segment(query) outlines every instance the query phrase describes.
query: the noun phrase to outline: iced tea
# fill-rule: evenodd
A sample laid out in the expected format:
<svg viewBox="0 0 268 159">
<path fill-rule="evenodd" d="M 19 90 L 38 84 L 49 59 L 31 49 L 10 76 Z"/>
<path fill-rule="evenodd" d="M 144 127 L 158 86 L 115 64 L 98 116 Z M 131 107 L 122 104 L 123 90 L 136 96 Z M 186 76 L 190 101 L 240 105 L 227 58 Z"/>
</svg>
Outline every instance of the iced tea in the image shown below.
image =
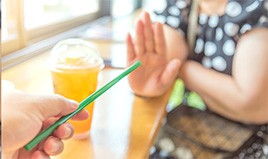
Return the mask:
<svg viewBox="0 0 268 159">
<path fill-rule="evenodd" d="M 51 68 L 53 84 L 54 88 L 54 92 L 63 96 L 67 98 L 72 99 L 80 103 L 83 100 L 95 91 L 97 87 L 98 81 L 98 76 L 103 66 L 103 61 L 99 56 L 95 48 L 88 48 L 92 45 L 88 45 L 88 43 L 79 39 L 72 39 L 70 40 L 64 41 L 55 46 L 55 47 L 52 51 L 51 56 L 53 56 L 51 60 L 52 66 Z M 92 103 L 85 108 L 90 113 L 90 117 L 86 120 L 82 121 L 76 121 L 70 120 L 69 122 L 74 126 L 75 130 L 75 138 L 84 138 L 87 136 L 90 129 L 93 115 L 94 103 Z"/>
</svg>

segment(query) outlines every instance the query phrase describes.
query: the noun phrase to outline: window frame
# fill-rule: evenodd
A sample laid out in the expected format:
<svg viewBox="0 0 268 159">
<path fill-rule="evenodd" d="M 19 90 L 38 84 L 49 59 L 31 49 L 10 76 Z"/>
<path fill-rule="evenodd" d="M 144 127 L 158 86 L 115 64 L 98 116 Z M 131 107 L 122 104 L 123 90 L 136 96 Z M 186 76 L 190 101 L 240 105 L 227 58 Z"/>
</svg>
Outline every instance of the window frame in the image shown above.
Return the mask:
<svg viewBox="0 0 268 159">
<path fill-rule="evenodd" d="M 63 20 L 59 22 L 53 23 L 46 25 L 41 26 L 33 29 L 28 30 L 25 31 L 27 35 L 28 41 L 31 43 L 37 42 L 38 41 L 43 40 L 59 33 L 66 31 L 83 24 L 88 23 L 88 22 L 98 18 L 100 18 L 98 11 L 98 12 L 91 13 L 79 16 L 65 20 Z"/>
<path fill-rule="evenodd" d="M 10 9 L 13 11 L 15 11 L 14 18 L 15 16 L 15 21 L 18 26 L 16 31 L 18 34 L 18 38 L 10 39 L 6 40 L 8 41 L 3 42 L 1 38 L 1 40 L 2 44 L 1 42 L 2 47 L 1 54 L 4 55 L 8 54 L 9 53 L 17 50 L 25 46 L 25 36 L 24 27 L 23 29 L 24 24 L 22 19 L 23 15 L 21 14 L 20 14 L 22 11 L 22 0 L 6 0 L 7 5 L 9 5 Z M 16 1 L 18 5 L 13 5 L 16 4 Z"/>
<path fill-rule="evenodd" d="M 22 49 L 30 45 L 56 35 L 63 32 L 67 31 L 75 27 L 88 23 L 93 20 L 96 19 L 100 18 L 101 16 L 110 15 L 110 6 L 111 2 L 106 0 L 99 0 L 99 10 L 96 12 L 83 15 L 68 19 L 64 20 L 54 23 L 38 27 L 30 30 L 26 30 L 24 26 L 23 17 L 24 17 L 23 12 L 24 14 L 23 7 L 23 0 L 7 0 L 7 5 L 11 5 L 12 3 L 11 9 L 17 11 L 15 15 L 16 19 L 15 18 L 17 25 L 18 23 L 18 38 L 3 42 L 2 40 L 2 50 L 1 55 L 4 56 L 10 54 L 15 51 Z M 13 5 L 16 4 L 18 5 Z"/>
</svg>

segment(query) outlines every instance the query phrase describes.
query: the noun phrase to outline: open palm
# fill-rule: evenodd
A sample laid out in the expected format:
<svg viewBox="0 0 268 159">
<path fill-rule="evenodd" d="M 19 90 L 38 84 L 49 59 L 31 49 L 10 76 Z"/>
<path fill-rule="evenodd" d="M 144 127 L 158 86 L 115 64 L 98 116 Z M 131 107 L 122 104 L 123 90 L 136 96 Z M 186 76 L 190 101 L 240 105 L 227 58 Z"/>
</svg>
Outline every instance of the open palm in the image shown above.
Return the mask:
<svg viewBox="0 0 268 159">
<path fill-rule="evenodd" d="M 133 41 L 129 33 L 127 39 L 127 45 L 128 65 L 130 65 L 139 59 L 142 63 L 142 66 L 128 76 L 129 82 L 131 87 L 136 94 L 143 96 L 153 97 L 154 96 L 159 96 L 166 92 L 172 84 L 176 77 L 181 62 L 177 59 L 173 59 L 171 60 L 167 58 L 167 52 L 163 29 L 163 25 L 159 23 L 152 24 L 149 14 L 145 12 L 139 19 L 136 24 L 135 32 L 135 40 Z"/>
</svg>

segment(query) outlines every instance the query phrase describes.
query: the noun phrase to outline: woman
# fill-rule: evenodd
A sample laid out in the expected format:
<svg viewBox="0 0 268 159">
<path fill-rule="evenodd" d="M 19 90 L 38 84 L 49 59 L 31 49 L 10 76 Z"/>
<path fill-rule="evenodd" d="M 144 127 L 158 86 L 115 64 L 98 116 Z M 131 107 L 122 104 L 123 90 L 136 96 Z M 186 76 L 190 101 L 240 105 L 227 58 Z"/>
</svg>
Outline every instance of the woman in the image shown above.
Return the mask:
<svg viewBox="0 0 268 159">
<path fill-rule="evenodd" d="M 201 96 L 208 109 L 229 119 L 248 124 L 263 124 L 268 122 L 268 48 L 267 44 L 268 38 L 268 20 L 267 15 L 268 1 L 256 0 L 247 0 L 243 1 L 235 0 L 199 0 L 198 7 L 197 27 L 196 32 L 190 31 L 189 22 L 195 19 L 188 19 L 192 15 L 194 6 L 190 0 L 168 0 L 165 7 L 161 12 L 157 12 L 156 19 L 166 24 L 157 23 L 152 24 L 148 13 L 143 13 L 137 22 L 136 27 L 135 40 L 128 34 L 127 40 L 128 65 L 139 59 L 144 64 L 129 76 L 129 82 L 135 94 L 142 96 L 151 97 L 159 96 L 165 93 L 173 84 L 176 78 L 182 79 L 188 90 L 196 92 Z M 187 134 L 182 135 L 183 137 L 175 139 L 167 134 L 172 132 L 168 132 L 162 139 L 157 142 L 156 147 L 157 149 L 149 158 L 168 158 L 174 156 L 185 158 L 216 158 L 219 154 L 213 154 L 211 150 L 204 149 L 200 141 L 194 141 L 183 139 Z M 254 152 L 255 157 L 259 158 L 261 154 L 259 151 L 263 140 L 258 140 L 260 148 L 251 149 L 250 153 Z M 196 131 L 195 134 L 200 134 L 200 130 L 195 127 L 190 131 Z M 192 33 L 194 36 L 194 44 L 190 43 Z M 239 149 L 239 157 L 246 156 Z M 199 157 L 203 154 L 208 154 L 213 156 Z M 174 114 L 173 110 L 168 115 Z M 192 49 L 187 49 L 192 45 Z M 179 134 L 173 134 L 174 137 Z M 187 144 L 181 144 L 182 141 Z M 186 149 L 180 146 L 186 146 Z M 174 144 L 176 143 L 176 150 Z"/>
<path fill-rule="evenodd" d="M 151 97 L 163 95 L 170 88 L 177 77 L 182 79 L 189 90 L 197 92 L 202 98 L 209 109 L 227 118 L 244 123 L 261 124 L 268 122 L 268 48 L 267 44 L 268 38 L 268 25 L 267 14 L 268 2 L 260 0 L 249 0 L 245 1 L 231 0 L 199 0 L 199 9 L 198 26 L 193 54 L 188 49 L 188 45 L 186 41 L 188 24 L 189 11 L 191 7 L 191 1 L 181 1 L 167 1 L 167 5 L 165 9 L 159 13 L 157 18 L 169 25 L 164 25 L 160 23 L 152 24 L 148 13 L 143 13 L 137 22 L 136 29 L 135 40 L 128 34 L 127 41 L 128 64 L 131 64 L 138 59 L 142 60 L 143 66 L 129 76 L 129 81 L 132 88 L 135 93 L 141 96 Z M 138 81 L 145 81 L 141 83 Z"/>
</svg>

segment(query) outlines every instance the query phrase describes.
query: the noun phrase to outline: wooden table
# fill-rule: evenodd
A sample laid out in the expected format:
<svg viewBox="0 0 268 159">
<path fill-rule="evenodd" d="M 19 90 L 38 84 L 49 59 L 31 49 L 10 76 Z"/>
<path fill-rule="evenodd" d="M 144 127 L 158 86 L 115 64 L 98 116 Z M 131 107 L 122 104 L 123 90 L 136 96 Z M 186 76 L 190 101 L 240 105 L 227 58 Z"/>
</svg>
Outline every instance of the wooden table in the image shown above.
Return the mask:
<svg viewBox="0 0 268 159">
<path fill-rule="evenodd" d="M 168 94 L 158 98 L 148 99 L 136 97 L 132 94 L 126 78 L 125 78 L 96 100 L 92 128 L 88 139 L 79 141 L 77 140 L 71 139 L 65 142 L 65 149 L 63 153 L 55 158 L 72 159 L 103 159 L 107 158 L 112 159 L 123 159 L 127 158 L 134 159 L 148 158 L 149 150 L 159 129 L 162 120 L 165 115 L 166 111 L 165 107 L 168 99 Z M 40 94 L 52 94 L 53 92 L 51 77 L 47 64 L 48 53 L 44 53 L 22 63 L 2 72 L 2 79 L 10 81 L 14 83 L 16 88 L 29 93 Z M 102 86 L 123 71 L 120 69 L 105 68 L 101 73 L 100 86 Z M 106 44 L 106 48 L 112 44 Z"/>
</svg>

